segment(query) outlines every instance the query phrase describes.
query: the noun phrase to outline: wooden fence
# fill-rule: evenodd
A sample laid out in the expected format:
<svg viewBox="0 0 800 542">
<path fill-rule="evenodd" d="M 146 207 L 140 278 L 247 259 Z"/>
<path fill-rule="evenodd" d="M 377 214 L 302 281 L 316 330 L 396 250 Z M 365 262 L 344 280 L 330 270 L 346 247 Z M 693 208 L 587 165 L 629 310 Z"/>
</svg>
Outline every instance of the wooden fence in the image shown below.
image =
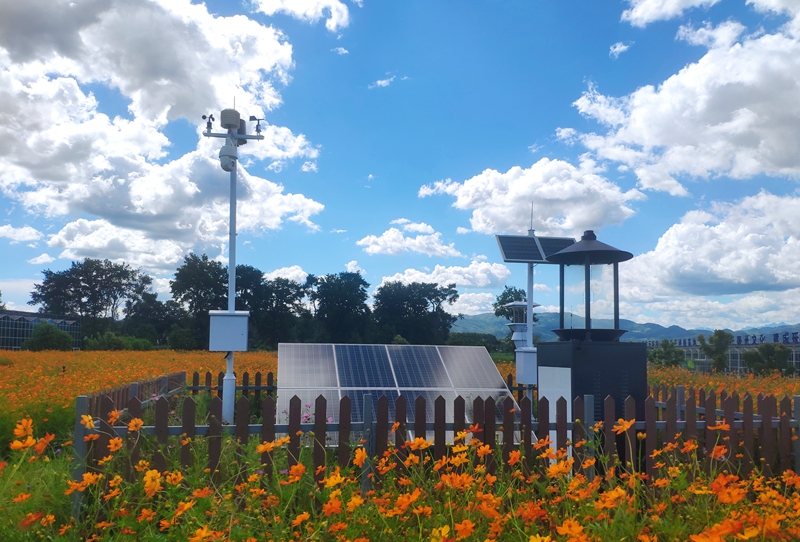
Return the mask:
<svg viewBox="0 0 800 542">
<path fill-rule="evenodd" d="M 155 425 L 140 428 L 141 433 L 154 436 L 159 444 L 167 444 L 169 437 L 208 437 L 208 467 L 213 474 L 220 464 L 222 435 L 233 433 L 242 447 L 253 435 L 260 441 L 274 441 L 278 435 L 289 435 L 288 453 L 289 465 L 296 464 L 300 455 L 301 433 L 313 431 L 313 460 L 315 467 L 324 466 L 328 434 L 335 434 L 338 463 L 343 466 L 349 464 L 352 444 L 362 438 L 369 457 L 381 456 L 388 448 L 392 422 L 400 423 L 393 437 L 400 454 L 406 453 L 402 446 L 410 437 L 410 430 L 417 436 L 433 436 L 432 454 L 437 460 L 448 452 L 447 432 L 463 431 L 469 424 L 477 425 L 482 441 L 497 444 L 500 457 L 490 454 L 485 457 L 485 467 L 490 474 L 496 471 L 498 458 L 505 466 L 512 450 L 519 446 L 529 467 L 534 463 L 533 438 L 542 439 L 555 432 L 555 445 L 561 448 L 572 442 L 599 438 L 605 453 L 615 461 L 630 462 L 633 468 L 645 472 L 652 480 L 656 472 L 654 451 L 675 440 L 679 432 L 683 441 L 696 440 L 699 455 L 710 458 L 718 442 L 732 444 L 733 449 L 725 450 L 724 459 L 744 476 L 749 475 L 757 463 L 765 476 L 772 476 L 790 468 L 800 473 L 800 397 L 778 399 L 774 396 L 727 395 L 719 402 L 714 392 L 706 393 L 678 387 L 665 395 L 648 397 L 644 404 L 645 419 L 636 421 L 622 438 L 614 435 L 615 403 L 610 395 L 603 402 L 603 420 L 594 420 L 594 395 L 575 398 L 572 405 L 573 419 L 567 420 L 567 401 L 562 397 L 552 406 L 545 397 L 537 401 L 538 419 L 551 419 L 550 410 L 555 407 L 555 422 L 539 423 L 533 416 L 533 403 L 527 396 L 518 401 L 518 410 L 509 396 L 502 405 L 502 423 L 498 426 L 495 399 L 475 398 L 468 421 L 466 401 L 459 396 L 450 407 L 441 396 L 433 404 L 433 422 L 426 422 L 426 412 L 430 407 L 422 396 L 413 401 L 401 395 L 394 403 L 395 419 L 390 421 L 388 399 L 382 395 L 374 404 L 371 395 L 365 395 L 363 422 L 351 422 L 351 403 L 348 397 L 342 398 L 339 405 L 340 423 L 327 423 L 327 400 L 321 396 L 314 401 L 314 423 L 301 423 L 303 406 L 297 396 L 291 398 L 287 424 L 277 424 L 275 396 L 266 395 L 261 402 L 262 424 L 250 424 L 251 406 L 249 397 L 243 395 L 236 403 L 235 426 L 223 426 L 221 422 L 222 400 L 217 396 L 210 401 L 208 425 L 197 425 L 195 399 L 187 396 L 183 401 L 182 426 L 168 426 L 169 401 L 161 396 L 155 403 Z M 102 397 L 97 430 L 99 437 L 88 451 L 83 438 L 89 431 L 80 423 L 82 415 L 88 413 L 88 396 L 79 396 L 76 403 L 75 435 L 76 467 L 72 475 L 79 481 L 87 467 L 93 468 L 105 454 L 111 435 L 126 436 L 127 426 L 110 426 L 106 421 L 111 410 L 126 406 L 131 417 L 141 417 L 142 403 L 136 396 L 121 405 L 108 396 Z M 131 457 L 126 474 L 132 479 L 140 455 L 138 439 L 124 438 Z M 153 467 L 162 472 L 168 469 L 166 456 L 157 451 L 152 459 Z M 180 464 L 184 469 L 194 462 L 190 446 L 182 446 Z M 635 418 L 636 402 L 629 396 L 623 405 L 627 420 Z M 572 453 L 581 460 L 594 454 L 591 445 L 572 449 Z M 272 473 L 272 456 L 266 452 L 261 458 L 267 473 Z M 73 512 L 76 516 L 80 509 L 80 496 L 76 491 Z M 413 408 L 415 422 L 406 424 L 408 408 Z M 596 422 L 603 422 L 599 435 L 591 430 Z M 448 407 L 453 411 L 453 422 L 446 423 Z"/>
<path fill-rule="evenodd" d="M 101 409 L 101 399 L 108 396 L 118 405 L 125 405 L 133 397 L 139 398 L 145 406 L 159 397 L 171 395 L 184 390 L 186 379 L 186 372 L 178 372 L 142 381 L 134 382 L 121 386 L 92 393 L 87 396 L 87 413 L 95 417 L 99 417 Z"/>
<path fill-rule="evenodd" d="M 269 372 L 264 380 L 262 372 L 256 372 L 254 376 L 254 382 L 251 384 L 249 371 L 242 374 L 241 384 L 236 386 L 236 391 L 241 391 L 244 396 L 249 396 L 250 391 L 254 393 L 256 398 L 260 398 L 262 390 L 268 395 L 274 395 L 278 388 L 274 374 Z M 204 376 L 204 384 L 200 384 L 201 376 L 198 372 L 194 372 L 192 378 L 192 385 L 184 387 L 194 395 L 197 395 L 199 391 L 214 392 L 222 398 L 224 372 L 220 371 L 217 375 L 216 384 L 213 383 L 214 375 L 210 372 L 206 372 Z M 509 373 L 506 380 L 506 385 L 510 392 L 517 394 L 518 401 L 522 399 L 526 394 L 531 397 L 536 393 L 537 385 L 514 385 L 513 376 Z"/>
</svg>

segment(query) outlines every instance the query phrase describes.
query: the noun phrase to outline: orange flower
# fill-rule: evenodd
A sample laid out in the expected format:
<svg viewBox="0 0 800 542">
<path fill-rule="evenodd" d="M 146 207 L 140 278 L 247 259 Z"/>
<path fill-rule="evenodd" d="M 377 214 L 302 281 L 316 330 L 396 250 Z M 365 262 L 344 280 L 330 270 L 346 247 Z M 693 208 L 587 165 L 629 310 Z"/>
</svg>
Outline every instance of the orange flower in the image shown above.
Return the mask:
<svg viewBox="0 0 800 542">
<path fill-rule="evenodd" d="M 35 452 L 40 455 L 44 452 L 47 446 L 50 442 L 54 440 L 55 435 L 48 433 L 46 433 L 45 437 L 40 439 L 34 447 Z"/>
<path fill-rule="evenodd" d="M 488 444 L 484 444 L 478 448 L 477 453 L 480 458 L 483 458 L 492 453 L 492 451 L 489 445 Z"/>
<path fill-rule="evenodd" d="M 224 532 L 214 531 L 209 529 L 208 525 L 205 525 L 201 528 L 196 530 L 193 536 L 191 536 L 186 540 L 189 542 L 202 542 L 214 540 L 218 539 L 223 536 L 224 536 Z"/>
<path fill-rule="evenodd" d="M 517 464 L 520 462 L 521 456 L 521 451 L 517 450 L 512 450 L 509 455 L 508 464 L 512 466 Z"/>
<path fill-rule="evenodd" d="M 143 427 L 144 423 L 140 418 L 134 418 L 129 422 L 128 427 L 129 432 L 134 432 L 139 431 L 140 428 Z"/>
<path fill-rule="evenodd" d="M 27 500 L 31 497 L 32 493 L 20 493 L 16 496 L 18 497 L 12 498 L 13 502 L 18 503 L 23 502 Z"/>
<path fill-rule="evenodd" d="M 33 435 L 33 422 L 31 418 L 25 418 L 17 422 L 14 432 L 15 437 L 20 439 L 24 437 Z"/>
<path fill-rule="evenodd" d="M 195 490 L 192 494 L 195 498 L 202 498 L 207 497 L 214 494 L 214 490 L 208 487 L 203 488 Z"/>
<path fill-rule="evenodd" d="M 85 429 L 94 429 L 95 427 L 94 421 L 91 415 L 86 414 L 81 416 L 81 422 L 79 422 L 87 428 Z"/>
<path fill-rule="evenodd" d="M 347 511 L 352 512 L 359 507 L 365 502 L 363 498 L 358 494 L 352 495 L 347 504 Z"/>
<path fill-rule="evenodd" d="M 565 536 L 576 537 L 582 535 L 584 531 L 584 527 L 576 521 L 572 519 L 566 519 L 562 524 L 556 527 L 558 534 Z"/>
<path fill-rule="evenodd" d="M 299 526 L 302 523 L 310 518 L 310 514 L 307 511 L 300 514 L 292 521 L 292 525 L 295 527 Z"/>
<path fill-rule="evenodd" d="M 548 467 L 546 473 L 549 478 L 557 478 L 570 473 L 572 469 L 572 466 L 574 461 L 571 457 L 567 460 L 559 461 L 553 464 Z"/>
<path fill-rule="evenodd" d="M 466 519 L 461 522 L 454 525 L 457 536 L 457 540 L 461 540 L 471 535 L 474 531 L 476 525 L 469 519 Z"/>
<path fill-rule="evenodd" d="M 635 423 L 636 419 L 627 420 L 627 421 L 620 417 L 617 422 L 612 429 L 615 434 L 622 434 L 628 431 Z"/>
<path fill-rule="evenodd" d="M 358 448 L 355 452 L 355 456 L 353 462 L 357 466 L 361 468 L 364 464 L 367 459 L 367 455 L 366 451 L 362 448 Z"/>
<path fill-rule="evenodd" d="M 727 447 L 723 445 L 716 445 L 709 455 L 713 460 L 719 460 L 723 458 L 728 451 Z"/>
<path fill-rule="evenodd" d="M 162 489 L 161 481 L 162 477 L 161 473 L 154 469 L 151 469 L 146 472 L 144 476 L 144 486 L 145 492 L 148 498 L 152 498 L 156 493 Z"/>
<path fill-rule="evenodd" d="M 137 519 L 138 522 L 151 521 L 156 517 L 156 513 L 152 510 L 144 508 Z"/>
<path fill-rule="evenodd" d="M 119 410 L 111 410 L 113 411 L 109 412 L 108 419 L 108 423 L 113 426 L 120 417 L 123 411 Z"/>
<path fill-rule="evenodd" d="M 120 437 L 117 437 L 110 439 L 108 445 L 108 450 L 111 452 L 115 452 L 121 449 L 123 445 L 123 441 Z"/>
<path fill-rule="evenodd" d="M 342 501 L 337 498 L 331 498 L 328 502 L 324 503 L 322 508 L 323 512 L 326 517 L 336 514 L 342 513 Z"/>
<path fill-rule="evenodd" d="M 35 513 L 28 513 L 25 518 L 20 524 L 21 527 L 26 528 L 33 524 L 35 522 L 39 520 L 44 514 L 41 512 L 37 512 Z"/>
<path fill-rule="evenodd" d="M 33 437 L 29 436 L 23 441 L 17 440 L 12 441 L 10 445 L 10 450 L 22 450 L 27 449 L 36 445 L 37 441 Z"/>
</svg>

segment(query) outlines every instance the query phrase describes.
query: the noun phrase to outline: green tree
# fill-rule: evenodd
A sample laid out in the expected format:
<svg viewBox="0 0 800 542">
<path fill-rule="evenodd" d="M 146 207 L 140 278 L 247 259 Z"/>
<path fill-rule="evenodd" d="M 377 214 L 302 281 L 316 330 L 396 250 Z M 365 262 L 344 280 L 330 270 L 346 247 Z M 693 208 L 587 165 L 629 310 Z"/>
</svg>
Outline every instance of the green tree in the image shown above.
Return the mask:
<svg viewBox="0 0 800 542">
<path fill-rule="evenodd" d="M 449 334 L 447 344 L 457 346 L 484 346 L 490 352 L 495 352 L 500 351 L 503 345 L 494 334 L 470 332 L 454 332 Z"/>
<path fill-rule="evenodd" d="M 364 337 L 368 336 L 370 323 L 370 310 L 366 303 L 368 296 L 367 289 L 369 285 L 359 273 L 343 272 L 336 274 L 329 274 L 319 278 L 309 275 L 306 286 L 310 289 L 309 298 L 314 307 L 314 319 L 317 325 L 315 340 L 322 342 L 347 343 L 362 343 Z"/>
<path fill-rule="evenodd" d="M 791 350 L 783 344 L 777 343 L 762 343 L 754 350 L 746 350 L 743 357 L 745 365 L 749 368 L 756 374 L 762 374 L 779 371 L 789 374 L 794 372 L 794 368 L 790 366 L 789 361 L 791 354 Z"/>
<path fill-rule="evenodd" d="M 153 280 L 139 269 L 135 269 L 124 263 L 114 263 L 107 259 L 103 260 L 87 258 L 81 262 L 72 262 L 69 269 L 62 271 L 52 271 L 47 269 L 42 272 L 44 277 L 41 283 L 35 285 L 28 305 L 41 305 L 41 312 L 97 319 L 116 319 L 119 315 L 125 300 L 133 300 L 139 298 L 143 292 L 148 291 Z"/>
<path fill-rule="evenodd" d="M 5 310 L 6 308 L 5 304 L 2 301 L 2 292 L 0 292 L 0 310 Z"/>
<path fill-rule="evenodd" d="M 648 354 L 648 361 L 652 364 L 660 366 L 678 366 L 682 365 L 685 359 L 684 351 L 676 346 L 673 342 L 668 339 L 663 339 L 658 347 L 651 350 Z"/>
<path fill-rule="evenodd" d="M 226 268 L 218 261 L 210 260 L 206 254 L 200 256 L 192 253 L 185 256 L 183 264 L 176 269 L 175 278 L 170 281 L 170 289 L 175 300 L 186 305 L 191 316 L 196 317 L 202 316 L 208 318 L 208 310 L 223 310 L 227 308 L 227 286 L 228 274 Z"/>
<path fill-rule="evenodd" d="M 385 343 L 391 342 L 393 337 L 399 334 L 412 344 L 445 344 L 452 325 L 459 318 L 443 310 L 445 304 L 452 304 L 459 298 L 454 284 L 439 286 L 434 283 L 417 283 L 406 284 L 399 282 L 387 282 L 378 288 L 374 296 L 375 300 L 373 314 L 378 331 L 378 341 Z"/>
<path fill-rule="evenodd" d="M 55 350 L 68 351 L 72 349 L 73 345 L 73 337 L 68 333 L 59 329 L 55 325 L 44 323 L 40 323 L 34 327 L 30 338 L 24 341 L 22 345 L 23 349 L 32 351 Z"/>
<path fill-rule="evenodd" d="M 698 335 L 698 340 L 700 348 L 706 357 L 712 360 L 712 368 L 717 371 L 725 371 L 728 367 L 728 349 L 734 339 L 733 335 L 723 330 L 715 330 L 708 339 L 703 335 Z"/>
</svg>

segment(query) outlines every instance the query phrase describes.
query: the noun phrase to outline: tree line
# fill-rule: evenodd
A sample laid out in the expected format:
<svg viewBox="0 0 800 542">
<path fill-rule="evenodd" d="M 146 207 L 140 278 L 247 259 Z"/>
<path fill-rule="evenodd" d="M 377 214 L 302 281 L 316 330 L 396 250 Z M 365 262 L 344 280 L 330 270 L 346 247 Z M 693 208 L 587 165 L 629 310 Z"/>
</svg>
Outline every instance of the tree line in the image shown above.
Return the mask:
<svg viewBox="0 0 800 542">
<path fill-rule="evenodd" d="M 303 283 L 284 278 L 266 279 L 262 271 L 250 265 L 236 265 L 236 310 L 250 310 L 249 348 L 275 349 L 280 342 L 386 343 L 445 344 L 457 317 L 444 310 L 460 297 L 454 285 L 441 286 L 436 284 L 387 282 L 374 292 L 372 305 L 368 305 L 370 284 L 358 273 L 344 272 L 321 276 L 309 275 Z M 153 290 L 153 277 L 127 264 L 91 258 L 76 262 L 64 271 L 44 270 L 42 283 L 34 285 L 29 305 L 39 305 L 39 312 L 80 318 L 85 348 L 114 349 L 159 345 L 183 350 L 208 348 L 209 310 L 226 309 L 228 304 L 228 269 L 206 255 L 188 254 L 170 281 L 171 299 L 161 301 Z"/>
</svg>

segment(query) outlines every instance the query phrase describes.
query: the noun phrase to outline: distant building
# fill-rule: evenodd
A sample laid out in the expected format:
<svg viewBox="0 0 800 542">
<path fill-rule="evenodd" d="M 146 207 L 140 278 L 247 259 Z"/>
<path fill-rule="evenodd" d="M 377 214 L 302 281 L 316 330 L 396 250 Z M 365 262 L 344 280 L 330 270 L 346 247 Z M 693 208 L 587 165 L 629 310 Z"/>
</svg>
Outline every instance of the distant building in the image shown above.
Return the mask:
<svg viewBox="0 0 800 542">
<path fill-rule="evenodd" d="M 70 334 L 73 339 L 73 349 L 81 349 L 81 324 L 78 318 L 39 313 L 8 310 L 0 310 L 0 350 L 20 350 L 23 342 L 31 336 L 36 325 L 46 323 L 54 325 L 59 329 Z"/>
<path fill-rule="evenodd" d="M 785 331 L 784 332 L 754 335 L 735 335 L 733 342 L 728 350 L 728 371 L 747 374 L 748 370 L 744 362 L 744 352 L 755 349 L 761 344 L 769 342 L 782 344 L 791 350 L 791 354 L 788 361 L 795 369 L 796 373 L 800 373 L 800 331 Z M 695 369 L 707 372 L 711 371 L 712 360 L 708 359 L 702 352 L 696 338 L 673 339 L 671 342 L 684 351 L 686 362 L 693 362 Z M 651 341 L 647 341 L 648 349 L 657 348 L 661 341 Z"/>
</svg>

